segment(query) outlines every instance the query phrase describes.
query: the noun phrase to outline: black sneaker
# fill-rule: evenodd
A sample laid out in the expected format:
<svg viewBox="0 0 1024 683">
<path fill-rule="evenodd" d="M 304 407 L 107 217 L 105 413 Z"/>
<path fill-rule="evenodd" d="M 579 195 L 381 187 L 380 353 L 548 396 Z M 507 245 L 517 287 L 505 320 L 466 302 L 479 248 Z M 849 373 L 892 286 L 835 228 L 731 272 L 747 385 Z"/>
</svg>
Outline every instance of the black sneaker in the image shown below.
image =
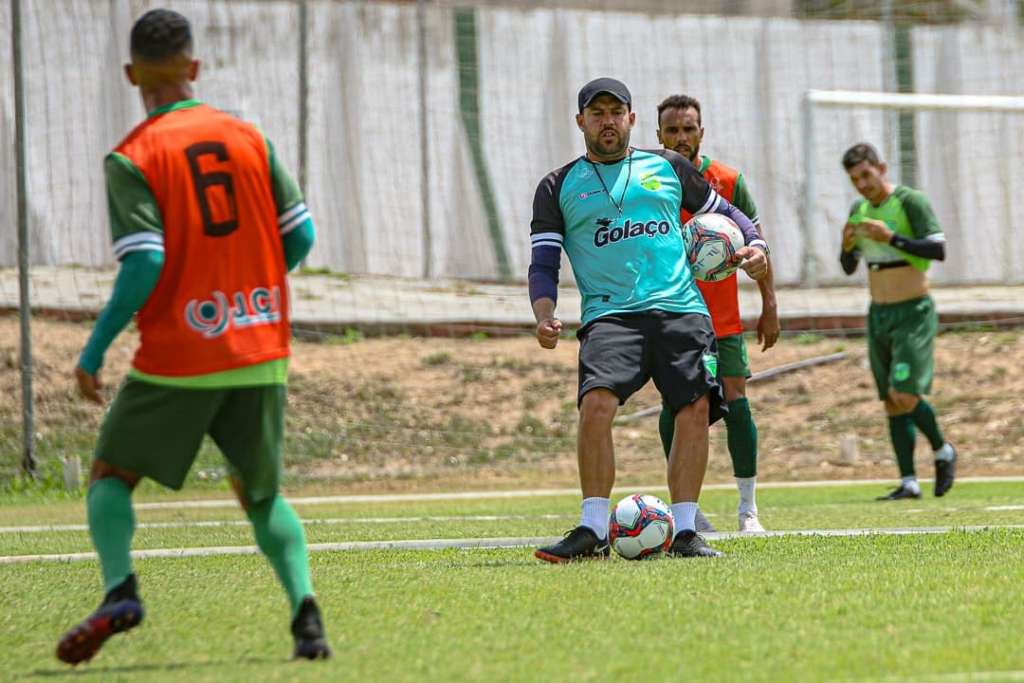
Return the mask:
<svg viewBox="0 0 1024 683">
<path fill-rule="evenodd" d="M 951 489 L 954 483 L 956 466 L 957 452 L 953 448 L 953 458 L 949 460 L 935 460 L 935 472 L 934 495 L 937 497 L 942 497 Z"/>
<path fill-rule="evenodd" d="M 609 557 L 610 551 L 607 539 L 598 539 L 594 531 L 588 527 L 581 525 L 568 532 L 563 539 L 552 545 L 539 548 L 534 553 L 537 558 L 547 562 L 556 563 L 563 563 L 587 559 L 605 559 Z"/>
<path fill-rule="evenodd" d="M 144 610 L 138 594 L 135 577 L 133 573 L 119 585 L 107 593 L 101 605 L 95 612 L 63 635 L 57 646 L 56 655 L 59 660 L 74 665 L 90 660 L 111 635 L 129 630 L 140 624 L 144 617 Z"/>
<path fill-rule="evenodd" d="M 877 501 L 886 501 L 906 499 L 920 499 L 921 495 L 920 491 L 915 492 L 902 485 L 887 494 L 876 498 Z"/>
<path fill-rule="evenodd" d="M 298 612 L 291 625 L 291 631 L 295 644 L 293 659 L 305 658 L 310 660 L 331 658 L 332 654 L 326 640 L 324 629 L 319 609 L 313 597 L 306 597 L 303 601 Z"/>
<path fill-rule="evenodd" d="M 676 534 L 672 544 L 667 553 L 669 557 L 683 558 L 692 557 L 722 557 L 723 553 L 708 546 L 703 537 L 693 530 L 684 530 Z"/>
</svg>

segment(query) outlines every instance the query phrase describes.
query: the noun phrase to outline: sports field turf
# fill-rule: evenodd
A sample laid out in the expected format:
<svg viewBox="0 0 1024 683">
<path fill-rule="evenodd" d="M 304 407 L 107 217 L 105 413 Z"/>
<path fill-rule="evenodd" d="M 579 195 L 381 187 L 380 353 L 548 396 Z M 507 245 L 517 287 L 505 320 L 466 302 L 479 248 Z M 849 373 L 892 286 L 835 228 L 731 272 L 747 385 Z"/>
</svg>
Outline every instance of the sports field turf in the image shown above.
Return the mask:
<svg viewBox="0 0 1024 683">
<path fill-rule="evenodd" d="M 992 530 L 897 536 L 739 538 L 714 541 L 728 556 L 719 560 L 612 561 L 553 567 L 534 560 L 531 548 L 480 550 L 386 550 L 313 553 L 312 569 L 336 656 L 331 662 L 291 663 L 285 600 L 262 557 L 236 556 L 142 559 L 135 563 L 148 613 L 140 629 L 112 639 L 94 661 L 71 672 L 52 657 L 56 637 L 98 602 L 98 571 L 93 561 L 0 564 L 3 589 L 0 631 L 4 648 L 2 679 L 171 680 L 638 680 L 973 680 L 1020 680 L 1024 654 L 1017 641 L 1024 628 L 1024 528 L 1024 483 L 958 483 L 948 498 L 878 504 L 869 499 L 886 488 L 878 485 L 761 490 L 762 521 L 773 530 L 992 525 Z M 577 499 L 568 495 L 511 499 L 310 505 L 299 505 L 311 542 L 558 535 L 576 523 Z M 194 527 L 195 520 L 240 522 L 241 514 L 229 509 L 139 510 L 136 549 L 252 545 L 250 530 L 244 525 Z M 0 556 L 90 551 L 85 531 L 10 531 L 10 526 L 84 523 L 82 502 L 0 505 Z M 735 493 L 713 490 L 704 495 L 703 505 L 723 531 L 733 530 Z"/>
</svg>

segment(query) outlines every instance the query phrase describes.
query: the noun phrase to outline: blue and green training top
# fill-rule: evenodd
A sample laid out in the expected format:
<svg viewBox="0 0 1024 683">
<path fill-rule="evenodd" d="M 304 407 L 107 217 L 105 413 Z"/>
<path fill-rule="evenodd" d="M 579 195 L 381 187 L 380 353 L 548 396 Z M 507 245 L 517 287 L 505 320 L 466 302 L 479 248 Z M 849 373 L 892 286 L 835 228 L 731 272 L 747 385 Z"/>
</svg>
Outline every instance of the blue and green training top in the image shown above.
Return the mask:
<svg viewBox="0 0 1024 683">
<path fill-rule="evenodd" d="M 604 315 L 660 310 L 669 312 L 709 314 L 694 280 L 684 249 L 680 218 L 681 209 L 696 214 L 715 212 L 728 216 L 742 229 L 746 244 L 766 247 L 751 221 L 717 193 L 686 158 L 671 150 L 632 150 L 624 159 L 611 163 L 596 163 L 583 156 L 545 176 L 536 190 L 531 226 L 532 260 L 529 273 L 531 302 L 543 297 L 556 298 L 561 249 L 565 249 L 582 296 L 582 325 Z"/>
</svg>

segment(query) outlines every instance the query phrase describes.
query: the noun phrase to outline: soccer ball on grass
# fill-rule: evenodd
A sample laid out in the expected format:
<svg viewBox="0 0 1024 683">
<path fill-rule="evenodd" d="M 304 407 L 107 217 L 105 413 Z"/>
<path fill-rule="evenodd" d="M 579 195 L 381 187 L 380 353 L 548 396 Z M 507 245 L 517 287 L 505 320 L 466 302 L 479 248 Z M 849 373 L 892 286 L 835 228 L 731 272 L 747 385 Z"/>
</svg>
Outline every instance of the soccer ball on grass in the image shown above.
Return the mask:
<svg viewBox="0 0 1024 683">
<path fill-rule="evenodd" d="M 610 516 L 609 527 L 609 540 L 612 548 L 625 559 L 637 560 L 652 557 L 668 550 L 674 538 L 674 521 L 669 506 L 655 496 L 635 494 L 623 499 L 616 505 Z"/>
</svg>

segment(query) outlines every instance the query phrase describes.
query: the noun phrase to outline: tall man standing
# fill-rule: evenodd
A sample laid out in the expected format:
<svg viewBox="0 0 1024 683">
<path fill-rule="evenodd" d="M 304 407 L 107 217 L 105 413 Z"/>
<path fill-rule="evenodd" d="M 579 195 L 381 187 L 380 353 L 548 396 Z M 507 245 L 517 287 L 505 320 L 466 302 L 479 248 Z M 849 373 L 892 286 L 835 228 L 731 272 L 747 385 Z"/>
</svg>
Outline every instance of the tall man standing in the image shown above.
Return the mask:
<svg viewBox="0 0 1024 683">
<path fill-rule="evenodd" d="M 646 151 L 630 148 L 629 141 L 635 118 L 628 89 L 618 80 L 603 77 L 586 84 L 579 92 L 576 122 L 584 137 L 587 153 L 544 177 L 536 190 L 531 228 L 532 260 L 529 272 L 530 297 L 537 322 L 536 335 L 542 348 L 555 348 L 563 325 L 555 316 L 561 249 L 567 251 L 582 298 L 582 326 L 580 330 L 578 461 L 583 498 L 580 524 L 558 542 L 535 551 L 538 558 L 553 563 L 608 556 L 609 497 L 614 483 L 615 469 L 611 427 L 617 408 L 652 378 L 674 414 L 676 435 L 668 459 L 667 477 L 677 529 L 669 554 L 682 557 L 719 556 L 695 531 L 695 518 L 708 455 L 708 425 L 723 415 L 723 397 L 716 376 L 716 344 L 708 314 L 685 257 L 679 219 L 682 208 L 694 214 L 717 212 L 731 217 L 743 230 L 747 245 L 737 252 L 736 259 L 755 280 L 767 274 L 767 246 L 744 215 L 717 194 L 686 159 L 671 150 Z"/>
<path fill-rule="evenodd" d="M 765 530 L 759 521 L 755 495 L 758 447 L 758 433 L 746 394 L 746 381 L 751 373 L 739 310 L 738 277 L 735 273 L 726 279 L 715 282 L 696 281 L 710 312 L 719 353 L 718 375 L 723 386 L 728 412 L 726 416 L 727 442 L 739 494 L 738 527 L 741 532 L 760 532 Z M 715 190 L 749 218 L 763 235 L 755 204 L 741 172 L 699 153 L 704 133 L 700 101 L 685 95 L 672 95 L 658 105 L 658 138 L 664 147 L 680 153 L 692 163 Z M 763 305 L 757 327 L 757 339 L 764 352 L 775 344 L 779 335 L 779 324 L 770 263 L 767 276 L 757 281 Z M 660 418 L 659 428 L 666 457 L 670 452 L 675 426 L 671 408 L 665 402 Z M 700 512 L 697 521 L 698 532 L 715 530 Z M 681 219 L 684 224 L 693 216 L 684 209 Z"/>
<path fill-rule="evenodd" d="M 114 252 L 121 265 L 110 297 L 74 370 L 81 395 L 101 404 L 99 372 L 106 349 L 137 311 L 141 341 L 132 368 L 104 420 L 96 447 L 87 499 L 88 526 L 100 560 L 105 596 L 99 609 L 61 637 L 56 655 L 70 665 L 91 659 L 109 637 L 139 625 L 144 613 L 130 556 L 134 522 L 131 494 L 142 476 L 179 490 L 206 434 L 210 435 L 230 464 L 232 485 L 252 524 L 259 547 L 269 561 L 290 598 L 294 656 L 312 659 L 330 656 L 310 578 L 305 537 L 299 517 L 279 493 L 286 382 L 290 337 L 286 273 L 310 251 L 315 231 L 300 191 L 258 129 L 192 98 L 200 63 L 192 57 L 192 34 L 188 19 L 175 12 L 155 9 L 140 17 L 130 32 L 131 63 L 124 68 L 129 81 L 138 88 L 149 118 L 133 130 L 104 161 Z"/>
<path fill-rule="evenodd" d="M 886 165 L 872 146 L 862 142 L 845 151 L 841 162 L 862 199 L 854 202 L 842 234 L 841 266 L 846 274 L 853 274 L 861 257 L 867 262 L 871 303 L 868 314 L 868 352 L 879 398 L 884 402 L 892 444 L 900 471 L 901 485 L 877 500 L 917 499 L 922 495 L 913 464 L 917 429 L 926 436 L 934 452 L 935 473 L 934 496 L 944 496 L 954 483 L 956 451 L 944 438 L 931 405 L 923 398 L 930 390 L 933 372 L 933 347 L 938 321 L 933 301 L 929 294 L 926 273 L 932 261 L 945 259 L 945 238 L 928 200 L 921 192 L 889 182 Z"/>
</svg>

